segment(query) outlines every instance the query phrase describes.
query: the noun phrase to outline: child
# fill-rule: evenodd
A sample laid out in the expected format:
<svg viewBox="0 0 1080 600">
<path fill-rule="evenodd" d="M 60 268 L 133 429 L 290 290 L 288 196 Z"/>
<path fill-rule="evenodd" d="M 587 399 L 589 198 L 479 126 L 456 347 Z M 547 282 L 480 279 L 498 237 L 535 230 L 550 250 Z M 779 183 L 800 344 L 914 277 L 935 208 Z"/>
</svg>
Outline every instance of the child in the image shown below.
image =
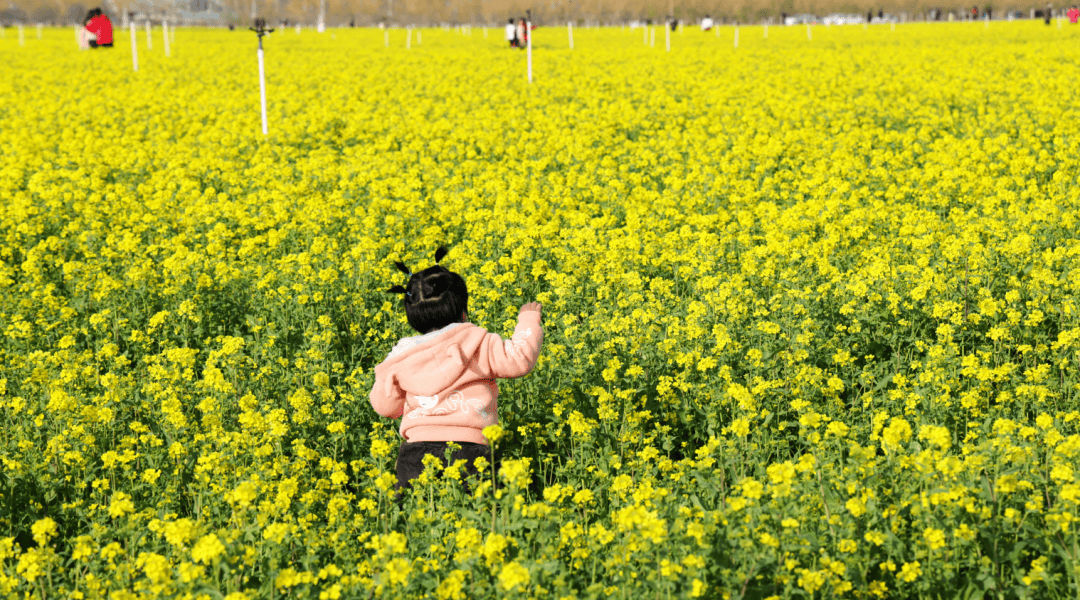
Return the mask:
<svg viewBox="0 0 1080 600">
<path fill-rule="evenodd" d="M 403 303 L 409 324 L 422 335 L 403 338 L 395 345 L 386 359 L 375 368 L 375 382 L 370 394 L 371 403 L 376 412 L 387 418 L 401 418 L 400 433 L 404 439 L 397 460 L 397 489 L 411 487 L 410 481 L 423 473 L 423 456 L 431 454 L 445 463 L 444 455 L 449 442 L 454 442 L 462 448 L 453 453 L 452 460 L 467 460 L 466 474 L 479 474 L 473 462 L 482 455 L 491 463 L 496 462 L 481 430 L 497 422 L 498 378 L 524 377 L 535 366 L 542 345 L 541 304 L 532 302 L 521 307 L 513 337 L 508 341 L 467 321 L 468 294 L 465 281 L 461 276 L 437 264 L 417 273 L 413 273 L 400 261 L 396 266 L 409 277 L 405 286 L 394 286 L 389 292 L 403 294 Z M 446 248 L 440 246 L 435 255 L 436 264 L 447 254 Z"/>
</svg>

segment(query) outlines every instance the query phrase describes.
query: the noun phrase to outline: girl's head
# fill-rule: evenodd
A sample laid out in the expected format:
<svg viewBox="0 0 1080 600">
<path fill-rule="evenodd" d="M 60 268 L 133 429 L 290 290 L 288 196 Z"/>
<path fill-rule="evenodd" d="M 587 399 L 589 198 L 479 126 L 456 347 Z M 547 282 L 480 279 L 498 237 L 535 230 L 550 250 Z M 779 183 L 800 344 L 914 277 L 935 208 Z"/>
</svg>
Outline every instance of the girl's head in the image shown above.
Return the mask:
<svg viewBox="0 0 1080 600">
<path fill-rule="evenodd" d="M 461 276 L 437 264 L 413 274 L 403 262 L 395 262 L 396 267 L 409 276 L 406 286 L 393 286 L 388 292 L 403 294 L 403 303 L 409 324 L 418 332 L 424 333 L 444 327 L 452 323 L 463 321 L 467 312 L 468 294 L 465 281 Z M 444 247 L 439 247 L 434 258 L 437 263 L 447 254 L 448 250 Z"/>
</svg>

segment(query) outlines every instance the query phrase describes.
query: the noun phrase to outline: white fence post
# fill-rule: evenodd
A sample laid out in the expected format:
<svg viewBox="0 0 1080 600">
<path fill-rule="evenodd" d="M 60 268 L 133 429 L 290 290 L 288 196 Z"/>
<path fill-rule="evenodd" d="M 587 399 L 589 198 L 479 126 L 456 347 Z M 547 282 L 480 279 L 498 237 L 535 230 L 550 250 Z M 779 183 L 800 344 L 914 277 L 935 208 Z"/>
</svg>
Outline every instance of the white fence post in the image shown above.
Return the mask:
<svg viewBox="0 0 1080 600">
<path fill-rule="evenodd" d="M 262 46 L 260 37 L 260 45 L 258 49 L 258 57 L 260 90 L 261 112 L 262 132 L 264 136 L 268 135 L 268 128 L 266 102 L 265 71 L 264 66 L 264 52 Z"/>
<path fill-rule="evenodd" d="M 528 81 L 531 85 L 533 79 L 532 44 L 532 37 L 533 39 L 531 24 L 531 20 L 526 22 L 527 50 L 527 57 Z"/>
<path fill-rule="evenodd" d="M 166 57 L 170 57 L 170 47 L 169 32 L 168 28 L 167 21 L 163 21 L 162 24 L 163 35 L 164 51 Z"/>
<path fill-rule="evenodd" d="M 129 26 L 131 42 L 131 46 L 133 65 L 133 69 L 136 73 L 138 70 L 137 47 L 137 41 L 134 20 L 129 21 Z"/>
<path fill-rule="evenodd" d="M 145 22 L 145 27 L 146 43 L 148 50 L 152 50 L 152 26 L 149 20 Z"/>
<path fill-rule="evenodd" d="M 569 48 L 572 50 L 574 49 L 572 22 L 568 21 L 567 25 L 568 29 Z"/>
</svg>

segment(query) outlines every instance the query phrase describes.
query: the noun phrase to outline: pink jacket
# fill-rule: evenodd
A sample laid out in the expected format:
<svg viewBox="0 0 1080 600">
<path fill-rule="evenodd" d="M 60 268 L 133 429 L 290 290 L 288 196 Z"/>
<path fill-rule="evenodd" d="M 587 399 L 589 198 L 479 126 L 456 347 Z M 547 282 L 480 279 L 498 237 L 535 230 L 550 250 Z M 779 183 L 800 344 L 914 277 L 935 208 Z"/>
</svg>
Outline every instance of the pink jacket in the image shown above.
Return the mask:
<svg viewBox="0 0 1080 600">
<path fill-rule="evenodd" d="M 371 403 L 376 412 L 385 417 L 402 419 L 399 433 L 408 441 L 454 441 L 488 444 L 481 432 L 484 427 L 497 423 L 498 378 L 519 378 L 530 372 L 538 359 L 543 337 L 539 311 L 520 312 L 511 340 L 504 340 L 498 335 L 470 323 L 454 323 L 433 332 L 400 340 L 386 359 L 375 368 L 375 382 L 370 394 Z"/>
</svg>

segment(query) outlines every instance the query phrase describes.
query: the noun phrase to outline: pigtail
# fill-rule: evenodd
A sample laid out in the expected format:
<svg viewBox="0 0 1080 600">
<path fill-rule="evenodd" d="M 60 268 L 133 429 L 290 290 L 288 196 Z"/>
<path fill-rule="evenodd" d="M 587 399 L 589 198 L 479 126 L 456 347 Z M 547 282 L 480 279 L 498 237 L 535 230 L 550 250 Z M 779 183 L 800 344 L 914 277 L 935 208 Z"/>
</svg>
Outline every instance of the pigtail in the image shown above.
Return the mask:
<svg viewBox="0 0 1080 600">
<path fill-rule="evenodd" d="M 401 294 L 411 297 L 412 295 L 405 286 L 400 285 L 396 285 L 387 290 L 388 293 Z M 411 280 L 412 276 L 411 270 L 401 261 L 395 261 L 395 266 Z"/>
<path fill-rule="evenodd" d="M 435 261 L 437 265 L 448 253 L 450 251 L 444 246 L 440 246 L 437 250 L 435 254 Z"/>
</svg>

